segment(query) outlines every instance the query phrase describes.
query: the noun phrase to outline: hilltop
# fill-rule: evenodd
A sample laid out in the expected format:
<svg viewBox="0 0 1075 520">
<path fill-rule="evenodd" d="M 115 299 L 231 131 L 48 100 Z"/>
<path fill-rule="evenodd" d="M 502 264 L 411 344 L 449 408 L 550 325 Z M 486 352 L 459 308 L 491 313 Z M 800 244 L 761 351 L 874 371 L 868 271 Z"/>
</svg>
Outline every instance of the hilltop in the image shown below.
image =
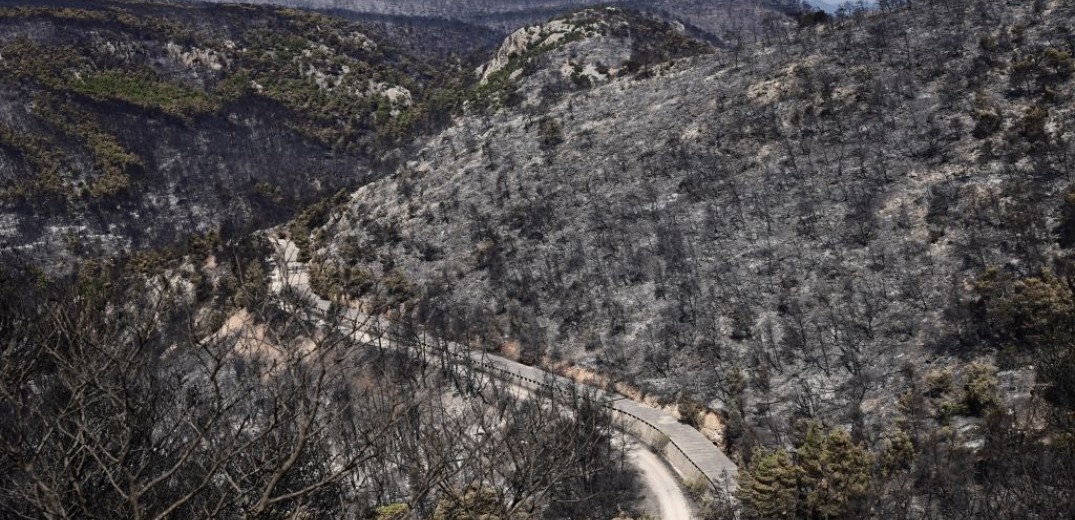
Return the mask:
<svg viewBox="0 0 1075 520">
<path fill-rule="evenodd" d="M 550 103 L 565 94 L 607 83 L 619 77 L 652 75 L 651 68 L 668 64 L 673 60 L 713 51 L 710 46 L 687 36 L 667 23 L 635 12 L 613 8 L 581 10 L 545 23 L 532 25 L 519 29 L 507 37 L 490 59 L 475 71 L 479 79 L 474 100 L 479 103 L 518 104 L 529 107 Z"/>
</svg>

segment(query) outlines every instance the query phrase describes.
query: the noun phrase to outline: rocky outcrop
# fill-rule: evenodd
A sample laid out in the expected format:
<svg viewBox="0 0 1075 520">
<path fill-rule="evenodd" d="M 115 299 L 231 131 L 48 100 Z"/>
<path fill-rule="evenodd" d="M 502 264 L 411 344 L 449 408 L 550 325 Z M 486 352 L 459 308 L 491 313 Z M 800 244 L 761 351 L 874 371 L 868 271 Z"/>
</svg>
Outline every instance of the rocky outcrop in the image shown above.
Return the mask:
<svg viewBox="0 0 1075 520">
<path fill-rule="evenodd" d="M 508 36 L 491 59 L 475 71 L 482 85 L 491 98 L 517 100 L 529 106 L 552 101 L 562 93 L 589 88 L 628 74 L 649 73 L 649 68 L 676 59 L 712 51 L 707 45 L 687 37 L 670 24 L 630 11 L 610 7 L 599 9 L 585 9 L 546 23 L 524 27 Z"/>
</svg>

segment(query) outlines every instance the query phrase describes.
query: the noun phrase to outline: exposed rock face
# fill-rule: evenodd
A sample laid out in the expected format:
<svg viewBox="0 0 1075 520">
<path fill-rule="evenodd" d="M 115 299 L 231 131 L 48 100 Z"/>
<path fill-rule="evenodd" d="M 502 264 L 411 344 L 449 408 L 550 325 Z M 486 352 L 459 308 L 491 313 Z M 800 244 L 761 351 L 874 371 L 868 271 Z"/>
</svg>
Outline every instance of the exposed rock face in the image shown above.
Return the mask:
<svg viewBox="0 0 1075 520">
<path fill-rule="evenodd" d="M 586 26 L 574 23 L 574 18 L 555 20 L 546 24 L 531 26 L 520 29 L 509 36 L 497 51 L 491 60 L 478 69 L 483 83 L 487 82 L 490 75 L 508 66 L 512 60 L 523 56 L 540 48 L 553 49 L 562 44 L 565 39 L 570 38 L 574 40 L 592 38 L 598 36 L 598 28 L 594 26 Z M 630 48 L 626 44 L 623 48 Z"/>
<path fill-rule="evenodd" d="M 687 37 L 670 24 L 636 13 L 612 7 L 600 9 L 586 9 L 546 23 L 522 28 L 509 35 L 490 60 L 477 69 L 476 73 L 481 79 L 481 85 L 494 98 L 503 95 L 527 106 L 532 106 L 555 100 L 563 93 L 602 84 L 620 75 L 638 73 L 649 67 L 667 63 L 671 60 L 712 51 L 710 47 Z"/>
<path fill-rule="evenodd" d="M 222 71 L 227 65 L 226 59 L 219 53 L 212 49 L 207 49 L 192 47 L 186 48 L 173 42 L 167 42 L 166 48 L 171 58 L 177 61 L 186 67 L 192 69 L 200 67 L 204 67 L 214 71 Z M 234 47 L 233 42 L 230 47 Z M 228 45 L 227 41 L 224 45 Z"/>
</svg>

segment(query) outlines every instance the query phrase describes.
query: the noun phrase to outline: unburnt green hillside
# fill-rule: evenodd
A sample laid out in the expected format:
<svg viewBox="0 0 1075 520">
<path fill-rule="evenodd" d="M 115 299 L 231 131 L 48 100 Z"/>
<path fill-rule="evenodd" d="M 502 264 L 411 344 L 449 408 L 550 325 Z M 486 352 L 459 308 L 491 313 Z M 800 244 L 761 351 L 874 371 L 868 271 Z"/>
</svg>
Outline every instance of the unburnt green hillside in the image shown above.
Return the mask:
<svg viewBox="0 0 1075 520">
<path fill-rule="evenodd" d="M 248 230 L 277 222 L 303 205 L 371 177 L 385 152 L 408 141 L 412 134 L 435 124 L 433 112 L 448 113 L 433 100 L 454 69 L 438 69 L 410 57 L 393 42 L 373 39 L 361 25 L 325 16 L 278 8 L 99 1 L 95 2 L 31 2 L 0 8 L 0 222 L 0 243 L 48 263 L 67 257 L 83 257 L 169 243 L 186 236 L 222 230 Z"/>
</svg>

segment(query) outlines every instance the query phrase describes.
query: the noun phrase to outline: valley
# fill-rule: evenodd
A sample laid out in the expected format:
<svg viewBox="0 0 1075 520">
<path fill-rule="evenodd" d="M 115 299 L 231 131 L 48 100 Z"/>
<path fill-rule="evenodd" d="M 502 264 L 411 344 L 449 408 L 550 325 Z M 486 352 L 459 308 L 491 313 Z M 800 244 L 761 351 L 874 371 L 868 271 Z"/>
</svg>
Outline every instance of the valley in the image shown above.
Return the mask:
<svg viewBox="0 0 1075 520">
<path fill-rule="evenodd" d="M 796 3 L 764 0 L 619 2 L 479 0 L 408 2 L 294 0 L 288 4 L 148 0 L 17 0 L 0 11 L 0 516 L 72 518 L 639 519 L 976 519 L 1069 518 L 1075 511 L 1075 111 L 1075 8 L 1062 1 L 895 0 L 824 13 Z"/>
</svg>

